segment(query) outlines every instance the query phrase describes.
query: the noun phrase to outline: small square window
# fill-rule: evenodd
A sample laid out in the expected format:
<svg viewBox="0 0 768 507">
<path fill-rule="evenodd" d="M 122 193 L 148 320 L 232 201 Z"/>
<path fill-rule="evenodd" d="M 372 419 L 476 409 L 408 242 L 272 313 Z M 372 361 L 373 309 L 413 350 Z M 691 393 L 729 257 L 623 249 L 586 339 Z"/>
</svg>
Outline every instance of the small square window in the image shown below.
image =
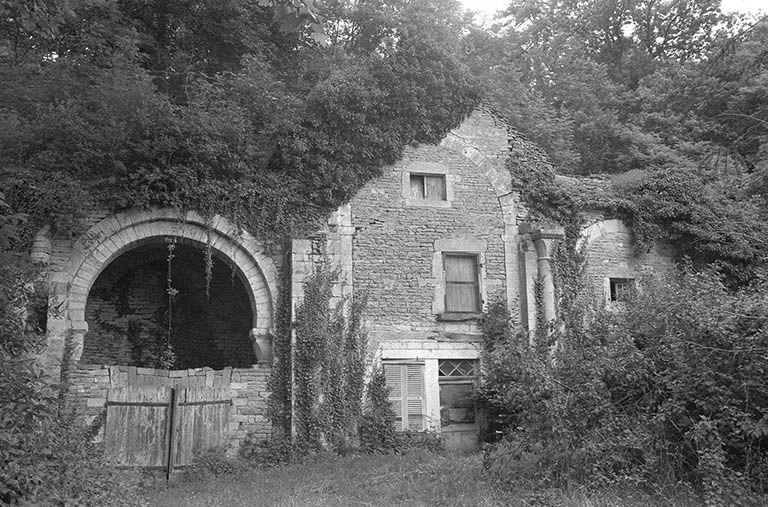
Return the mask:
<svg viewBox="0 0 768 507">
<path fill-rule="evenodd" d="M 445 312 L 452 313 L 473 313 L 480 312 L 481 308 L 479 286 L 478 255 L 454 254 L 445 254 L 444 259 L 445 287 Z"/>
<path fill-rule="evenodd" d="M 610 302 L 627 302 L 633 298 L 635 290 L 635 283 L 634 279 L 628 278 L 609 278 L 610 288 Z"/>
<path fill-rule="evenodd" d="M 414 199 L 432 201 L 446 201 L 446 192 L 445 175 L 435 174 L 410 174 L 410 197 Z"/>
</svg>

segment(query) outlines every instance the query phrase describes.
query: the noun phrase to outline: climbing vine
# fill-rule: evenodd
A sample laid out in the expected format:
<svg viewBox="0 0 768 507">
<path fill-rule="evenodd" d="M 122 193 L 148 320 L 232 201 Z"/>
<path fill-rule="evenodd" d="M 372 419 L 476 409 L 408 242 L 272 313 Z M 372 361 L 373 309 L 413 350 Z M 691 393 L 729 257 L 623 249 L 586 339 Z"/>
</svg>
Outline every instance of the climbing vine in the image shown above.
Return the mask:
<svg viewBox="0 0 768 507">
<path fill-rule="evenodd" d="M 291 267 L 290 256 L 286 256 L 279 273 L 279 283 L 275 316 L 275 331 L 272 337 L 274 359 L 268 385 L 270 393 L 268 404 L 270 417 L 276 441 L 291 436 L 291 413 L 292 395 L 291 382 L 292 378 L 291 343 L 292 326 L 291 299 Z"/>
<path fill-rule="evenodd" d="M 768 226 L 757 198 L 749 193 L 754 191 L 744 181 L 730 186 L 690 168 L 673 168 L 638 170 L 609 177 L 571 178 L 556 175 L 552 169 L 529 170 L 510 161 L 508 167 L 523 202 L 530 206 L 531 219 L 550 221 L 578 231 L 585 221 L 585 211 L 596 211 L 623 220 L 633 231 L 635 248 L 639 252 L 647 251 L 660 241 L 673 249 L 678 258 L 690 258 L 698 268 L 714 264 L 726 277 L 726 282 L 733 287 L 751 283 L 764 265 L 764 260 L 768 255 L 768 244 L 762 239 L 768 235 Z M 691 185 L 690 181 L 698 181 L 699 185 Z"/>
<path fill-rule="evenodd" d="M 301 446 L 309 448 L 329 447 L 339 449 L 357 445 L 358 424 L 362 411 L 362 404 L 368 349 L 367 335 L 360 322 L 365 303 L 364 299 L 344 299 L 332 306 L 332 288 L 336 273 L 328 268 L 326 263 L 321 263 L 304 283 L 304 298 L 296 309 L 294 329 L 293 372 L 294 398 L 292 417 L 294 421 L 296 442 Z"/>
<path fill-rule="evenodd" d="M 212 279 L 213 265 L 213 257 L 212 252 L 213 252 L 211 232 L 211 226 L 208 220 L 206 222 L 206 243 L 204 249 L 205 279 L 205 286 L 206 298 L 210 301 L 210 287 Z"/>
</svg>

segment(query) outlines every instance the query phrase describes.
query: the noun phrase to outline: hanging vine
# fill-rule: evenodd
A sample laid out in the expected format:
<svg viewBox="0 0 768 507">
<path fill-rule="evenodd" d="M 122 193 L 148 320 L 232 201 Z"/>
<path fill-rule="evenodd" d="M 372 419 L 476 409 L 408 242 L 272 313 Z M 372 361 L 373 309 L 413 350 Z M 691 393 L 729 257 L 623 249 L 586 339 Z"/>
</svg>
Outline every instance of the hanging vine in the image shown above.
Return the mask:
<svg viewBox="0 0 768 507">
<path fill-rule="evenodd" d="M 206 227 L 206 243 L 204 251 L 205 269 L 205 286 L 206 298 L 210 301 L 210 287 L 212 279 L 213 264 L 211 227 L 208 223 Z"/>
<path fill-rule="evenodd" d="M 178 290 L 173 287 L 172 272 L 172 262 L 174 258 L 174 253 L 176 245 L 176 237 L 166 238 L 168 252 L 167 259 L 167 265 L 166 288 L 168 311 L 167 312 L 167 330 L 165 343 L 159 361 L 159 366 L 164 369 L 171 369 L 176 361 L 176 355 L 173 349 L 172 341 L 173 333 L 173 304 L 175 296 L 178 294 Z"/>
</svg>

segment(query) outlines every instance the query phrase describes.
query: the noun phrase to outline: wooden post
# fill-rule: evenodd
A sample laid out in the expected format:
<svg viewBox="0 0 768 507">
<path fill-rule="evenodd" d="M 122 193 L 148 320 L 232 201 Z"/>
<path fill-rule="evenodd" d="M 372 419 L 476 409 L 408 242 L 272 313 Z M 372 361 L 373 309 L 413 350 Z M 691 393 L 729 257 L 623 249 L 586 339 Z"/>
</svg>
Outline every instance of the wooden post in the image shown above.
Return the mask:
<svg viewBox="0 0 768 507">
<path fill-rule="evenodd" d="M 172 388 L 169 409 L 167 425 L 168 433 L 168 447 L 166 480 L 170 481 L 171 476 L 174 469 L 177 450 L 177 440 L 176 436 L 178 425 L 177 417 L 178 399 L 177 388 Z"/>
</svg>

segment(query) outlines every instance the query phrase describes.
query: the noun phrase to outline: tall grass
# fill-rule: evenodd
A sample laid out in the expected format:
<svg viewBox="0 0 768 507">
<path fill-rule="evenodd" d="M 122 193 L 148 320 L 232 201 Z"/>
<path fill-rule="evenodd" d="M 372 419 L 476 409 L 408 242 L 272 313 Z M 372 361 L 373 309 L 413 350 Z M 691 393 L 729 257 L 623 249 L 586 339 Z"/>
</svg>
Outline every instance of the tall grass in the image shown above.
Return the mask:
<svg viewBox="0 0 768 507">
<path fill-rule="evenodd" d="M 668 499 L 638 491 L 605 491 L 596 493 L 548 489 L 545 485 L 502 491 L 483 479 L 482 459 L 479 455 L 461 456 L 441 455 L 420 451 L 403 455 L 371 455 L 321 458 L 309 463 L 268 469 L 253 469 L 229 475 L 194 475 L 167 486 L 160 486 L 150 492 L 150 505 L 173 507 L 220 506 L 398 506 L 517 506 L 550 505 L 580 507 L 638 506 L 657 505 L 699 505 L 698 499 L 679 494 Z"/>
</svg>

